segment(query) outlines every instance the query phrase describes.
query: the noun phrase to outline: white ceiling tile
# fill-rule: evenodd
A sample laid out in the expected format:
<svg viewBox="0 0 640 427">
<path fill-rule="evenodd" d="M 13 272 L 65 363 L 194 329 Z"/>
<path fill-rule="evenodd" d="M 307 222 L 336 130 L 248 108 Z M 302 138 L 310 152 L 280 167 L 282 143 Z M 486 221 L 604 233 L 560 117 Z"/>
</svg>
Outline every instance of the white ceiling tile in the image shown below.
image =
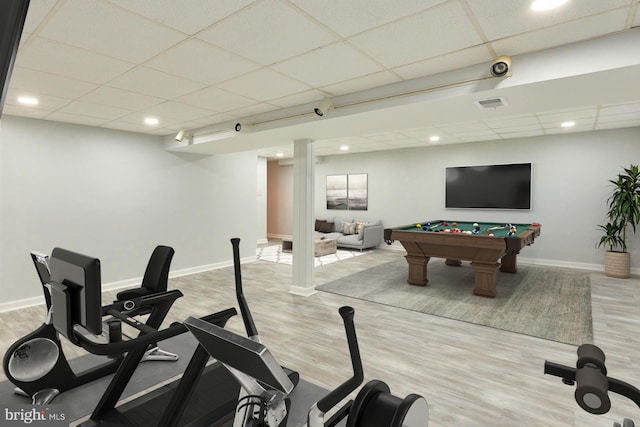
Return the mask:
<svg viewBox="0 0 640 427">
<path fill-rule="evenodd" d="M 165 116 L 148 114 L 145 112 L 135 112 L 131 114 L 120 118 L 114 121 L 125 123 L 129 123 L 133 124 L 146 126 L 147 129 L 156 129 L 167 128 L 179 124 L 181 120 Z M 145 118 L 151 116 L 157 118 L 159 122 L 157 125 L 146 125 L 144 122 Z"/>
<path fill-rule="evenodd" d="M 67 0 L 43 30 L 40 35 L 63 43 L 131 62 L 138 62 L 146 60 L 184 39 L 185 35 L 175 30 L 163 26 L 121 9 L 107 2 L 95 0 Z"/>
<path fill-rule="evenodd" d="M 279 97 L 307 91 L 310 87 L 293 79 L 269 69 L 265 68 L 224 82 L 218 85 L 218 87 L 244 96 L 250 98 L 262 101 L 269 101 Z"/>
<path fill-rule="evenodd" d="M 29 107 L 21 105 L 5 104 L 2 110 L 2 116 L 6 115 L 13 116 L 40 119 L 44 117 L 48 114 L 50 114 L 50 110 Z"/>
<path fill-rule="evenodd" d="M 351 39 L 353 43 L 378 61 L 387 67 L 395 67 L 416 62 L 476 45 L 481 44 L 482 40 L 470 24 L 469 19 L 459 2 L 448 2 L 427 11 L 358 35 Z M 434 43 L 435 40 L 444 41 Z"/>
<path fill-rule="evenodd" d="M 211 115 L 212 111 L 205 109 L 192 106 L 187 104 L 172 101 L 168 101 L 146 109 L 144 110 L 147 114 L 173 118 L 183 120 L 197 120 Z"/>
<path fill-rule="evenodd" d="M 42 71 L 61 76 L 80 80 L 86 82 L 91 82 L 103 84 L 111 80 L 122 73 L 132 68 L 132 64 L 98 54 L 44 39 L 37 36 L 18 56 L 16 60 L 16 66 Z"/>
<path fill-rule="evenodd" d="M 506 117 L 495 119 L 487 119 L 482 121 L 489 127 L 492 128 L 502 128 L 518 126 L 526 126 L 531 125 L 536 126 L 540 125 L 535 115 L 527 115 L 525 116 Z"/>
<path fill-rule="evenodd" d="M 599 113 L 600 117 L 609 115 L 618 114 L 624 114 L 629 113 L 640 112 L 640 102 L 635 102 L 633 103 L 606 105 L 601 106 Z"/>
<path fill-rule="evenodd" d="M 393 1 L 383 0 L 327 0 L 323 1 L 311 0 L 291 0 L 294 4 L 319 21 L 344 37 L 356 34 L 413 14 L 444 2 L 445 0 L 397 0 Z"/>
<path fill-rule="evenodd" d="M 490 41 L 557 24 L 574 20 L 620 7 L 629 5 L 629 0 L 587 0 L 571 1 L 558 8 L 541 13 L 528 10 L 532 0 L 492 0 L 492 4 L 488 8 L 486 0 L 467 0 L 468 4 L 484 33 Z"/>
<path fill-rule="evenodd" d="M 605 129 L 614 129 L 632 127 L 640 127 L 640 119 L 637 120 L 609 122 L 599 122 L 594 128 L 598 130 Z"/>
<path fill-rule="evenodd" d="M 485 130 L 489 131 L 489 128 L 483 122 L 477 121 L 470 121 L 472 122 L 457 123 L 441 125 L 439 127 L 443 132 L 454 135 L 465 132 L 480 131 Z"/>
<path fill-rule="evenodd" d="M 457 51 L 407 65 L 394 68 L 393 71 L 405 79 L 412 79 L 457 69 L 485 62 L 489 62 L 493 60 L 492 56 L 488 48 L 484 45 L 479 45 Z"/>
<path fill-rule="evenodd" d="M 35 94 L 11 88 L 7 91 L 5 103 L 9 105 L 20 105 L 17 100 L 19 96 L 34 96 L 38 100 L 38 104 L 35 108 L 50 110 L 56 110 L 64 106 L 70 102 L 70 99 L 49 95 L 39 94 Z"/>
<path fill-rule="evenodd" d="M 120 121 L 112 121 L 114 122 L 109 122 L 97 126 L 113 129 L 146 134 L 149 133 L 149 127 L 143 124 L 131 123 L 124 122 Z"/>
<path fill-rule="evenodd" d="M 37 97 L 37 94 L 51 95 L 66 98 L 75 98 L 86 94 L 98 87 L 96 84 L 81 81 L 73 79 L 54 75 L 39 71 L 15 67 L 13 73 L 11 81 L 11 87 L 15 89 L 20 89 L 28 91 Z"/>
<path fill-rule="evenodd" d="M 166 51 L 146 63 L 147 67 L 159 70 L 173 75 L 208 84 L 215 84 L 257 69 L 259 65 L 234 54 L 196 39 L 191 39 Z"/>
<path fill-rule="evenodd" d="M 159 71 L 143 67 L 138 67 L 133 70 L 110 82 L 109 86 L 129 91 L 167 99 L 171 99 L 195 91 L 204 87 L 203 84 L 173 76 Z"/>
<path fill-rule="evenodd" d="M 566 121 L 593 120 L 596 118 L 597 110 L 594 106 L 594 108 L 575 110 L 554 111 L 538 114 L 536 115 L 541 124 L 554 123 L 560 123 Z"/>
<path fill-rule="evenodd" d="M 544 135 L 544 130 L 540 129 L 535 129 L 533 130 L 525 130 L 506 132 L 498 131 L 498 134 L 504 139 L 518 138 L 538 136 Z"/>
<path fill-rule="evenodd" d="M 264 65 L 269 65 L 338 40 L 337 37 L 285 3 L 277 0 L 266 0 L 255 4 L 251 7 L 236 14 L 198 35 L 202 39 Z"/>
<path fill-rule="evenodd" d="M 82 97 L 81 100 L 88 102 L 118 107 L 123 106 L 135 110 L 144 109 L 160 103 L 164 101 L 162 98 L 132 92 L 120 89 L 105 86 L 99 88 L 92 92 Z"/>
<path fill-rule="evenodd" d="M 59 110 L 60 112 L 83 116 L 87 116 L 99 119 L 103 119 L 101 123 L 105 120 L 114 120 L 132 113 L 132 111 L 121 108 L 90 103 L 79 101 L 75 101 L 68 104 Z"/>
<path fill-rule="evenodd" d="M 27 15 L 24 25 L 23 31 L 29 33 L 33 33 L 42 22 L 49 12 L 50 13 L 53 8 L 60 1 L 56 0 L 39 0 L 35 1 L 31 1 L 29 4 Z"/>
<path fill-rule="evenodd" d="M 500 55 L 512 55 L 555 47 L 557 46 L 597 37 L 609 33 L 622 30 L 625 25 L 627 13 L 626 9 L 620 9 L 597 15 L 537 30 L 519 34 L 491 42 L 493 49 Z"/>
<path fill-rule="evenodd" d="M 222 1 L 200 0 L 188 0 L 188 5 L 184 2 L 173 0 L 108 0 L 120 7 L 126 9 L 187 34 L 193 35 L 214 23 L 217 22 L 248 5 L 253 0 L 226 0 Z"/>
<path fill-rule="evenodd" d="M 627 121 L 640 119 L 640 111 L 636 111 L 638 112 L 620 113 L 613 115 L 600 115 L 598 118 L 598 122 L 600 123 L 620 121 Z"/>
<path fill-rule="evenodd" d="M 58 121 L 58 122 L 71 123 L 88 126 L 99 126 L 105 123 L 106 121 L 105 119 L 97 118 L 84 115 L 80 115 L 62 112 L 53 112 L 45 117 L 45 120 Z"/>
<path fill-rule="evenodd" d="M 517 132 L 530 131 L 534 131 L 541 130 L 541 125 L 537 124 L 531 124 L 529 125 L 519 125 L 499 127 L 491 127 L 492 130 L 499 134 L 513 133 Z"/>
<path fill-rule="evenodd" d="M 219 89 L 213 87 L 209 87 L 175 99 L 175 101 L 192 105 L 194 106 L 221 113 L 234 110 L 256 104 L 257 101 Z"/>
<path fill-rule="evenodd" d="M 227 113 L 241 118 L 248 117 L 264 113 L 278 110 L 281 107 L 267 103 L 260 103 L 230 111 Z"/>
<path fill-rule="evenodd" d="M 492 138 L 499 139 L 499 137 L 497 133 L 491 130 L 478 130 L 474 131 L 455 132 L 453 135 L 463 140 L 468 140 L 472 139 L 483 140 Z"/>
<path fill-rule="evenodd" d="M 315 50 L 292 59 L 276 64 L 272 68 L 316 88 L 322 87 L 368 74 L 382 71 L 381 67 L 364 55 L 346 44 L 341 42 Z"/>
<path fill-rule="evenodd" d="M 312 89 L 307 91 L 279 98 L 269 101 L 271 105 L 272 104 L 283 108 L 296 106 L 313 102 L 319 101 L 327 96 L 327 94 L 319 90 Z"/>
<path fill-rule="evenodd" d="M 331 94 L 334 96 L 352 93 L 398 82 L 401 80 L 398 76 L 388 71 L 384 71 L 375 73 L 352 79 L 323 87 L 322 90 Z"/>
</svg>

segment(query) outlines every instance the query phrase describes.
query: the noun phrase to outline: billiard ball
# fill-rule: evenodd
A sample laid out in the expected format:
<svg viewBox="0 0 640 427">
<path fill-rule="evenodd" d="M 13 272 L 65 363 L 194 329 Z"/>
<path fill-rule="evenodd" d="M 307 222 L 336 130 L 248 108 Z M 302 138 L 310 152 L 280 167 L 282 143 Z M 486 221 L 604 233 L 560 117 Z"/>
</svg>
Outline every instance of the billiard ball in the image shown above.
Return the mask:
<svg viewBox="0 0 640 427">
<path fill-rule="evenodd" d="M 454 227 L 458 224 L 455 222 L 456 221 L 452 222 L 452 226 Z"/>
<path fill-rule="evenodd" d="M 427 231 L 429 229 L 425 226 L 423 226 L 422 229 L 423 231 Z"/>
<path fill-rule="evenodd" d="M 473 225 L 474 228 L 479 228 L 479 224 L 476 222 L 474 222 Z"/>
<path fill-rule="evenodd" d="M 449 224 L 449 223 L 445 221 L 443 224 L 444 226 L 448 226 Z"/>
<path fill-rule="evenodd" d="M 480 227 L 476 228 L 471 232 L 474 234 L 479 234 L 480 230 L 479 228 Z"/>
<path fill-rule="evenodd" d="M 451 230 L 447 228 L 443 230 L 446 234 L 447 233 L 451 232 Z"/>
<path fill-rule="evenodd" d="M 428 222 L 427 221 L 426 226 L 430 226 L 431 224 L 432 223 Z"/>
<path fill-rule="evenodd" d="M 415 225 L 417 229 L 418 228 L 421 228 L 421 224 L 419 223 Z"/>
<path fill-rule="evenodd" d="M 486 235 L 490 236 L 494 236 L 494 234 L 493 233 L 489 233 Z"/>
</svg>

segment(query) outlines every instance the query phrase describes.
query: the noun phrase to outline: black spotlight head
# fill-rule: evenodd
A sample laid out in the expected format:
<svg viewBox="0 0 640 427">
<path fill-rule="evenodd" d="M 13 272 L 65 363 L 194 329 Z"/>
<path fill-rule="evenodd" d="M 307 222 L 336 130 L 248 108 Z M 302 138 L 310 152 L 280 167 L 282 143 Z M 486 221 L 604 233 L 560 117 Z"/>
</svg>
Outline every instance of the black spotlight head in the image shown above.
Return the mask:
<svg viewBox="0 0 640 427">
<path fill-rule="evenodd" d="M 321 109 L 317 107 L 314 110 L 315 114 L 321 117 L 324 115 L 324 111 Z"/>
<path fill-rule="evenodd" d="M 490 71 L 492 75 L 496 77 L 500 77 L 504 76 L 509 72 L 511 64 L 511 58 L 507 56 L 502 56 L 496 60 L 492 65 Z"/>
<path fill-rule="evenodd" d="M 235 130 L 236 132 L 240 132 L 242 128 L 242 124 L 240 123 L 236 123 L 235 126 Z"/>
</svg>

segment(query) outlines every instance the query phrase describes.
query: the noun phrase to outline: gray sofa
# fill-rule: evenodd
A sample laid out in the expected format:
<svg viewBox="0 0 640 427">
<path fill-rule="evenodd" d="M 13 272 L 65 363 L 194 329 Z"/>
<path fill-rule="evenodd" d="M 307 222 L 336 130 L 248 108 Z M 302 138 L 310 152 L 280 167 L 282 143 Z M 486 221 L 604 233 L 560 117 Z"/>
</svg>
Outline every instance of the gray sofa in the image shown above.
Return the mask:
<svg viewBox="0 0 640 427">
<path fill-rule="evenodd" d="M 356 249 L 362 250 L 370 248 L 375 248 L 383 242 L 383 226 L 380 220 L 362 220 L 355 218 L 335 218 L 319 219 L 316 220 L 314 235 L 316 237 L 323 237 L 337 240 L 337 247 Z M 347 223 L 347 227 L 345 229 L 345 223 Z"/>
</svg>

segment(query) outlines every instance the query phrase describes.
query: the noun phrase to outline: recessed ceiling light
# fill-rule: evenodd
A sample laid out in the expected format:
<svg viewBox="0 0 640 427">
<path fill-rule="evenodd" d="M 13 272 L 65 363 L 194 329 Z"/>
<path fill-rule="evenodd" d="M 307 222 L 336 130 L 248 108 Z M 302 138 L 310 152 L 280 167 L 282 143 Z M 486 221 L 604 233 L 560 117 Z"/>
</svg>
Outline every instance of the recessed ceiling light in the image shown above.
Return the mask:
<svg viewBox="0 0 640 427">
<path fill-rule="evenodd" d="M 340 150 L 344 151 L 348 151 L 349 149 L 350 148 L 346 145 L 344 145 L 340 147 Z"/>
<path fill-rule="evenodd" d="M 429 137 L 429 141 L 434 142 L 436 142 L 440 140 L 440 137 L 436 135 Z"/>
<path fill-rule="evenodd" d="M 22 96 L 17 99 L 17 101 L 20 103 L 26 105 L 32 105 L 30 106 L 36 105 L 40 102 L 35 98 L 27 96 Z"/>
<path fill-rule="evenodd" d="M 157 118 L 153 117 L 148 117 L 144 119 L 144 123 L 148 125 L 156 125 L 160 122 L 159 121 Z"/>
<path fill-rule="evenodd" d="M 565 4 L 569 0 L 536 0 L 531 3 L 530 9 L 534 11 L 545 11 L 553 9 Z"/>
<path fill-rule="evenodd" d="M 282 157 L 285 155 L 281 152 L 279 152 L 275 155 L 278 157 Z"/>
<path fill-rule="evenodd" d="M 569 128 L 575 126 L 576 123 L 573 121 L 566 121 L 561 123 L 561 127 L 565 128 Z"/>
</svg>

